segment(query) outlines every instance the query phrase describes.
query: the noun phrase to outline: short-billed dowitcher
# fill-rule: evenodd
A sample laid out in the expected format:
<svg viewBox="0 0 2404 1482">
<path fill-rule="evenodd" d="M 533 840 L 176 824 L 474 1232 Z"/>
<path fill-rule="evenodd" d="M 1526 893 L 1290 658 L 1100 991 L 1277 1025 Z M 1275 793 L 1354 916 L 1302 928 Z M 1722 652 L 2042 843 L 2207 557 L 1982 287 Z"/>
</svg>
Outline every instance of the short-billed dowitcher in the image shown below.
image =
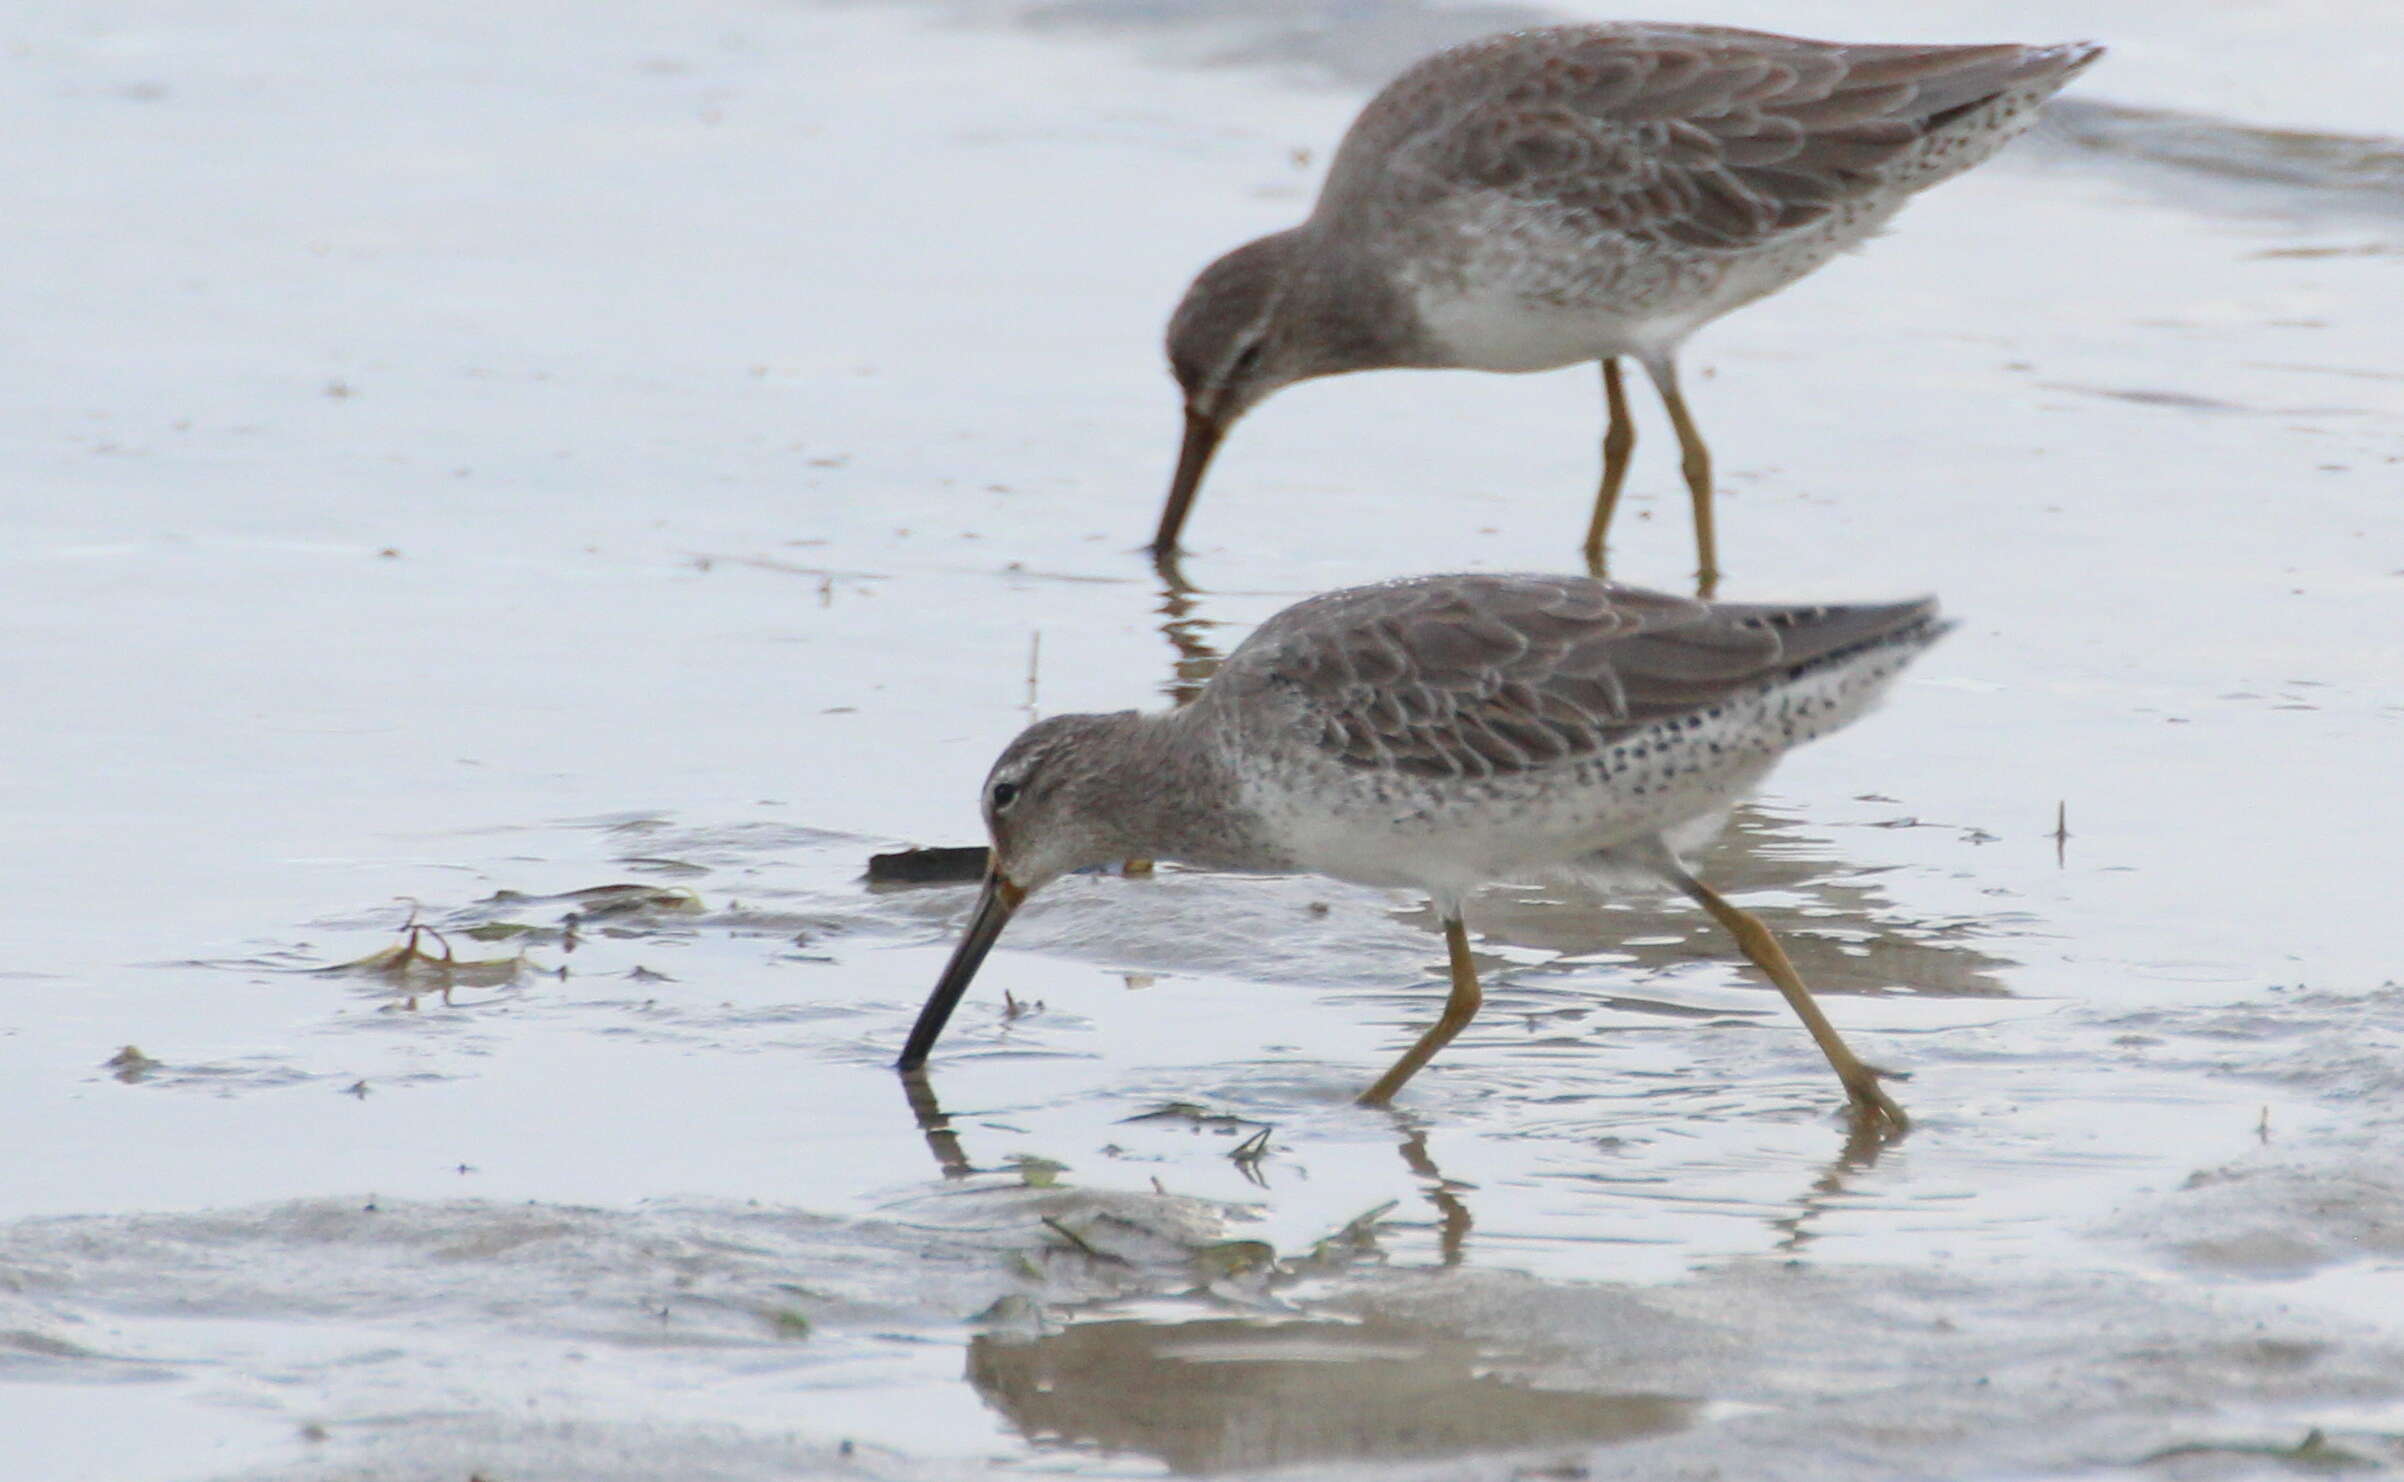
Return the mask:
<svg viewBox="0 0 2404 1482">
<path fill-rule="evenodd" d="M 1482 1001 L 1462 916 L 1470 895 L 1489 882 L 1645 872 L 1684 892 L 1721 923 L 1800 1015 L 1860 1113 L 1901 1130 L 1906 1117 L 1823 1016 L 1770 931 L 1685 871 L 1676 850 L 1707 834 L 1787 749 L 1852 721 L 1943 628 L 1932 601 L 1830 606 L 1714 604 L 1576 577 L 1467 574 L 1418 577 L 1322 594 L 1276 614 L 1237 648 L 1192 703 L 1161 713 L 1071 714 L 1042 719 L 1013 740 L 990 771 L 982 798 L 993 860 L 965 933 L 924 1006 L 898 1062 L 920 1067 L 1006 922 L 1028 895 L 1070 870 L 1129 857 L 1169 859 L 1207 868 L 1317 874 L 1428 893 L 1444 923 L 1452 990 L 1439 1019 L 1360 1099 L 1382 1105 L 1467 1024 Z"/>
<path fill-rule="evenodd" d="M 1623 23 L 1533 29 L 1466 43 L 1420 62 L 1376 95 L 1343 138 L 1310 218 L 1223 255 L 1196 277 L 1168 326 L 1168 356 L 1185 398 L 1185 435 L 1152 550 L 1168 565 L 1208 463 L 1230 425 L 1269 394 L 1295 381 L 1351 371 L 1410 367 L 1522 372 L 1600 361 L 1609 418 L 1599 490 L 1584 549 L 1596 575 L 1635 439 L 1618 359 L 1633 356 L 1657 387 L 1680 443 L 1705 597 L 1718 580 L 1709 452 L 1678 387 L 1676 352 L 1698 326 L 1789 284 L 1872 234 L 1914 193 L 1983 161 L 2032 122 L 2037 106 L 2101 54 L 2098 45 L 1850 45 L 1705 25 Z"/>
</svg>

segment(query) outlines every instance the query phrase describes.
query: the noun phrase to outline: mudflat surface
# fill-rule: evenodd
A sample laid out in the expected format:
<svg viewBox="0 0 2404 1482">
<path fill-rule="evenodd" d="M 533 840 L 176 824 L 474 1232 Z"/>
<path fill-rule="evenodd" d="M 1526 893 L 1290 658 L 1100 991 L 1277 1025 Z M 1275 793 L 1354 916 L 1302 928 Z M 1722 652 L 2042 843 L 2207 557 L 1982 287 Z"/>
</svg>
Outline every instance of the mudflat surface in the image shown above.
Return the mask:
<svg viewBox="0 0 2404 1482">
<path fill-rule="evenodd" d="M 978 779 L 1028 713 L 1163 703 L 1266 615 L 1306 592 L 1418 570 L 1572 567 L 1600 431 L 1594 375 L 1378 374 L 1288 390 L 1237 429 L 1189 528 L 1191 593 L 1165 591 L 1142 558 L 1177 430 L 1159 327 L 1202 261 L 1305 210 L 1330 145 L 1375 82 L 1417 53 L 1535 9 L 1138 3 L 424 8 L 232 1 L 27 9 L 0 24 L 13 294 L 0 370 L 0 808 L 11 844 L 0 868 L 0 1429 L 24 1476 L 75 1480 L 1151 1476 L 1166 1472 L 1448 1478 L 2277 1476 L 2404 1463 L 2404 967 L 2391 926 L 2404 730 L 2404 213 L 2377 59 L 2404 43 L 2390 7 L 2136 4 L 1656 6 L 1657 14 L 1896 38 L 2098 37 L 2115 47 L 2040 135 L 1913 205 L 1878 243 L 1695 339 L 1689 390 L 1721 461 L 1727 597 L 1941 595 L 1963 623 L 1864 724 L 1792 757 L 1699 866 L 1775 926 L 1864 1055 L 1908 1070 L 1909 1140 L 1849 1146 L 1827 1071 L 1779 1003 L 1681 903 L 1496 891 L 1472 908 L 1489 1009 L 1388 1116 L 1349 1103 L 1439 1001 L 1443 944 L 1418 903 L 1314 879 L 1075 877 L 1014 922 L 913 1099 L 887 1068 L 969 899 L 966 887 L 870 888 L 871 853 L 975 842 Z M 1675 586 L 1690 554 L 1668 431 L 1645 401 L 1619 573 Z"/>
</svg>

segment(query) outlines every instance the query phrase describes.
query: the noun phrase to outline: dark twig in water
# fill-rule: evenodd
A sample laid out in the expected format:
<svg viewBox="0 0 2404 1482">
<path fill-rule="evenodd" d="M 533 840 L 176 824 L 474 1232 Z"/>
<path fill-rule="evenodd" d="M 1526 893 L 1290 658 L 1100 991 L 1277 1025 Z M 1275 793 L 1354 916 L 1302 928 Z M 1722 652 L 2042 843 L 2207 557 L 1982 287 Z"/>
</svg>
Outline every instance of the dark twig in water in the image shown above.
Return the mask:
<svg viewBox="0 0 2404 1482">
<path fill-rule="evenodd" d="M 1098 1249 L 1053 1217 L 1044 1215 L 1039 1222 L 1059 1235 L 1078 1251 L 1094 1260 L 1121 1265 L 1130 1264 L 1122 1257 Z"/>
<path fill-rule="evenodd" d="M 2197 1456 L 2260 1457 L 2281 1462 L 2301 1470 L 2326 1472 L 2379 1469 L 2379 1463 L 2367 1456 L 2330 1443 L 2323 1429 L 2314 1426 L 2299 1443 L 2291 1447 L 2268 1443 L 2190 1443 L 2164 1448 L 2139 1459 L 2137 1465 L 2148 1466 L 2165 1461 Z"/>
<path fill-rule="evenodd" d="M 983 845 L 908 849 L 870 856 L 866 873 L 868 883 L 881 885 L 972 884 L 982 880 L 989 866 L 990 851 Z"/>
<path fill-rule="evenodd" d="M 1260 1187 L 1266 1187 L 1266 1181 L 1259 1167 L 1269 1149 L 1269 1144 L 1274 1128 L 1265 1126 L 1233 1149 L 1227 1155 L 1247 1180 Z"/>
</svg>

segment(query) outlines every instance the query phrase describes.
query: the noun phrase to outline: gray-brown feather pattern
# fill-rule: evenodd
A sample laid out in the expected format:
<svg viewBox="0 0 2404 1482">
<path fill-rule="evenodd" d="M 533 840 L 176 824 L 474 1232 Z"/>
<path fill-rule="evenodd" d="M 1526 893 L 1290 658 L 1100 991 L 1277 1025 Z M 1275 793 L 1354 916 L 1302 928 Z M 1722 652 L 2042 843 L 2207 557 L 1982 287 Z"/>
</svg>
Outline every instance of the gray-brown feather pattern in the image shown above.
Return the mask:
<svg viewBox="0 0 2404 1482">
<path fill-rule="evenodd" d="M 1329 195 L 1339 203 L 1352 193 L 1342 176 L 1352 160 L 1384 173 L 1386 200 L 1486 188 L 1561 213 L 1575 229 L 1652 238 L 1691 246 L 1736 248 L 1803 226 L 1876 189 L 1881 173 L 1957 115 L 2011 91 L 2065 80 L 2087 54 L 2074 48 L 1836 44 L 1712 26 L 1609 25 L 1568 27 L 1499 36 L 1441 53 L 1406 73 L 1371 102 L 1340 153 Z"/>
<path fill-rule="evenodd" d="M 1716 605 L 1587 579 L 1473 574 L 1349 590 L 1301 603 L 1270 621 L 1231 656 L 1204 697 L 1255 716 L 1282 715 L 1322 752 L 1344 764 L 1426 777 L 1486 777 L 1529 770 L 1592 755 L 1653 722 L 1700 711 L 1826 655 L 1930 619 L 1926 603 L 1833 607 Z M 1273 692 L 1277 703 L 1259 705 L 1261 691 Z"/>
</svg>

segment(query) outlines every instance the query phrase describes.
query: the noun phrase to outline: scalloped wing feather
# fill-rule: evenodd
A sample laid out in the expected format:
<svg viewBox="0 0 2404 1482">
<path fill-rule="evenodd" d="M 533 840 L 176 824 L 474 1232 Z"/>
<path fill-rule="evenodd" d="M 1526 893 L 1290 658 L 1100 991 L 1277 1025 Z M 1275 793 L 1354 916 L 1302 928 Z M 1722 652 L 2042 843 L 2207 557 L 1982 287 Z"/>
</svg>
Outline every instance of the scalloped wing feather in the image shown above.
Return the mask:
<svg viewBox="0 0 2404 1482">
<path fill-rule="evenodd" d="M 1933 609 L 1924 602 L 1834 607 L 1717 605 L 1579 578 L 1473 574 L 1415 579 L 1334 593 L 1296 605 L 1265 625 L 1231 656 L 1203 699 L 1292 726 L 1324 755 L 1345 765 L 1429 777 L 1491 777 L 1591 756 L 1656 721 L 1708 708 L 1839 650 L 1929 621 Z M 1260 691 L 1274 692 L 1277 704 L 1255 705 Z"/>
<path fill-rule="evenodd" d="M 1443 52 L 1406 73 L 1370 103 L 1353 131 L 1363 147 L 1343 151 L 1435 193 L 1484 188 L 1561 210 L 1582 229 L 1717 247 L 1739 247 L 1810 223 L 1877 188 L 1881 173 L 1963 112 L 2017 90 L 2060 86 L 2095 54 L 2085 47 L 1852 45 L 1709 27 L 1628 25 L 1569 27 L 1500 36 Z"/>
</svg>

